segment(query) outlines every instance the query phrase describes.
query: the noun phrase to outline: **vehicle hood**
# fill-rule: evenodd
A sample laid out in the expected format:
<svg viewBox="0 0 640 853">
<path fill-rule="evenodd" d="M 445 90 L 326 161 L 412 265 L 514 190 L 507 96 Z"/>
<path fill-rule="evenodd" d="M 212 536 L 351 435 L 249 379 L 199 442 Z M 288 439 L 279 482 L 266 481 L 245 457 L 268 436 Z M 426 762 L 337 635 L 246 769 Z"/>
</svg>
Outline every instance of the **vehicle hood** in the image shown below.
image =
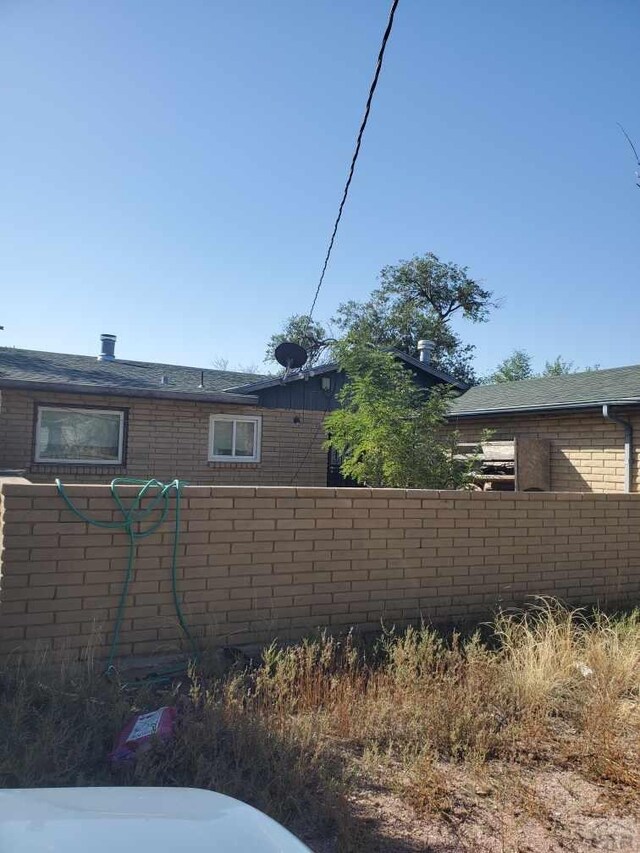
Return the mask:
<svg viewBox="0 0 640 853">
<path fill-rule="evenodd" d="M 192 853 L 309 853 L 308 848 L 272 819 L 241 801 L 214 792 L 187 788 L 96 787 L 91 788 L 11 789 L 0 790 L 0 850 L 4 853 L 112 853 L 175 853 L 181 851 Z"/>
</svg>

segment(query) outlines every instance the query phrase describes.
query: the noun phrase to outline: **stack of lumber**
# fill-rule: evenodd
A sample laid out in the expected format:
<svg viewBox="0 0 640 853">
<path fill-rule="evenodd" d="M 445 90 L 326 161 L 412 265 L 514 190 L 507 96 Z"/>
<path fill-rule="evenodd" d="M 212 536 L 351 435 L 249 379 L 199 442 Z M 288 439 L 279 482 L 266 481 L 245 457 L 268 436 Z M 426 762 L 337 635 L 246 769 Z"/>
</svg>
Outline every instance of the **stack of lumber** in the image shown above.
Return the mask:
<svg viewBox="0 0 640 853">
<path fill-rule="evenodd" d="M 477 443 L 464 443 L 458 445 L 458 458 L 477 458 L 477 470 L 473 477 L 475 487 L 484 490 L 511 490 L 527 491 L 550 490 L 550 445 L 548 441 L 530 436 L 519 436 L 509 440 L 494 440 Z"/>
</svg>

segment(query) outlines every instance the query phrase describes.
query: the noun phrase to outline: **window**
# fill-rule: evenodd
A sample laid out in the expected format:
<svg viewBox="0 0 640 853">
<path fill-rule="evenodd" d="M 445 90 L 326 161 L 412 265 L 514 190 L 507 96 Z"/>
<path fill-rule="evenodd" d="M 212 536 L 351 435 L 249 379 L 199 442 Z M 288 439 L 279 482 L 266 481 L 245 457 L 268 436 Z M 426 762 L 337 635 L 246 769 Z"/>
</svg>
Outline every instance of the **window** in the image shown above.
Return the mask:
<svg viewBox="0 0 640 853">
<path fill-rule="evenodd" d="M 108 410 L 46 407 L 42 406 L 38 408 L 36 430 L 35 461 L 45 463 L 71 463 L 119 465 L 123 461 L 124 411 Z"/>
<path fill-rule="evenodd" d="M 211 415 L 210 424 L 209 461 L 260 462 L 260 447 L 261 417 L 238 417 L 230 415 Z"/>
</svg>

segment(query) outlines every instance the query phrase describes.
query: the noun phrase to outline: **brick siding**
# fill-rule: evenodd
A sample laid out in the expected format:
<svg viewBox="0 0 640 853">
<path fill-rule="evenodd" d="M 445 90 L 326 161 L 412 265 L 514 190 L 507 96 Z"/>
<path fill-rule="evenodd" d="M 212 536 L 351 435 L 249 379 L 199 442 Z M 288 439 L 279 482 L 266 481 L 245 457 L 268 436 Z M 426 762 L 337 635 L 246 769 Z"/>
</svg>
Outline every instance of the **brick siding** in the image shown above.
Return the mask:
<svg viewBox="0 0 640 853">
<path fill-rule="evenodd" d="M 437 621 L 486 618 L 496 606 L 518 604 L 533 595 L 552 595 L 574 604 L 636 604 L 640 590 L 640 496 L 617 494 L 483 493 L 352 489 L 192 486 L 184 492 L 178 584 L 188 622 L 200 638 L 223 644 L 265 643 L 274 638 L 295 638 L 323 625 L 336 632 L 352 627 L 379 631 L 380 622 L 402 624 L 422 618 Z M 80 654 L 89 647 L 104 657 L 127 564 L 127 537 L 121 532 L 87 526 L 65 508 L 52 485 L 6 482 L 2 488 L 2 553 L 0 595 L 0 653 L 48 648 L 55 654 Z M 180 634 L 173 609 L 169 568 L 173 538 L 170 517 L 164 529 L 140 543 L 121 636 L 120 655 L 166 653 L 180 647 Z M 114 519 L 113 506 L 106 486 L 71 485 L 68 494 L 81 509 L 102 520 Z"/>
<path fill-rule="evenodd" d="M 315 411 L 301 411 L 170 400 L 91 396 L 11 390 L 3 390 L 0 411 L 0 468 L 25 470 L 27 478 L 35 482 L 51 482 L 58 476 L 66 482 L 108 482 L 116 475 L 171 480 L 177 477 L 196 483 L 288 485 L 292 482 L 302 485 L 326 485 L 327 469 L 327 453 L 322 446 L 325 436 L 321 425 L 325 414 Z M 96 465 L 42 464 L 34 462 L 34 435 L 37 404 L 116 408 L 127 410 L 126 466 Z M 262 419 L 262 450 L 260 463 L 208 462 L 209 423 L 211 413 L 260 415 Z"/>
<path fill-rule="evenodd" d="M 586 413 L 511 415 L 476 418 L 461 418 L 452 424 L 459 432 L 461 441 L 468 442 L 479 440 L 484 429 L 490 429 L 494 440 L 509 440 L 518 435 L 527 435 L 549 440 L 551 444 L 551 487 L 552 491 L 599 492 L 622 492 L 624 488 L 624 430 L 620 425 L 604 419 L 601 412 Z M 632 491 L 639 491 L 640 415 L 633 413 L 626 413 L 636 432 L 632 486 Z"/>
</svg>

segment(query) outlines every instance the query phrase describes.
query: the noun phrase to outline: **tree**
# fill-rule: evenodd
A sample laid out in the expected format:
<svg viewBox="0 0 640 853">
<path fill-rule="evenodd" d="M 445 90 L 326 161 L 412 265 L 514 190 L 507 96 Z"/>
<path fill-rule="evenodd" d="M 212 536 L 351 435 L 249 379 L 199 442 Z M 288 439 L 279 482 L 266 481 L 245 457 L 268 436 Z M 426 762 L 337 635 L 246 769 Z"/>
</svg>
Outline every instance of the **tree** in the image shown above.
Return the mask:
<svg viewBox="0 0 640 853">
<path fill-rule="evenodd" d="M 434 253 L 427 254 L 383 268 L 380 275 L 380 285 L 365 302 L 348 301 L 339 306 L 333 321 L 343 334 L 353 340 L 365 341 L 380 346 L 390 346 L 412 355 L 416 354 L 418 341 L 423 338 L 434 341 L 432 364 L 463 381 L 474 382 L 475 377 L 472 364 L 474 345 L 464 344 L 459 335 L 451 329 L 451 321 L 455 314 L 473 322 L 485 322 L 496 303 L 492 301 L 493 294 L 468 275 L 468 268 L 441 261 Z"/>
<path fill-rule="evenodd" d="M 559 354 L 552 362 L 546 361 L 544 369 L 541 374 L 543 377 L 550 376 L 558 376 L 571 374 L 577 372 L 573 362 L 564 360 Z"/>
<path fill-rule="evenodd" d="M 497 383 L 517 381 L 536 377 L 532 367 L 532 357 L 524 350 L 514 350 L 513 354 L 502 361 L 493 373 L 488 376 L 484 381 L 487 383 Z"/>
<path fill-rule="evenodd" d="M 524 350 L 514 350 L 511 356 L 502 361 L 493 373 L 483 379 L 483 383 L 495 383 L 517 381 L 526 379 L 567 375 L 579 372 L 590 372 L 599 370 L 599 364 L 578 369 L 574 367 L 574 362 L 565 360 L 559 354 L 552 362 L 546 360 L 544 370 L 540 373 L 534 372 L 532 366 L 532 357 Z"/>
<path fill-rule="evenodd" d="M 291 315 L 286 321 L 282 331 L 271 336 L 265 354 L 265 362 L 276 363 L 274 353 L 277 346 L 284 341 L 290 341 L 301 345 L 308 353 L 307 366 L 312 366 L 320 361 L 329 344 L 328 333 L 322 324 L 314 320 L 308 315 Z"/>
<path fill-rule="evenodd" d="M 434 342 L 432 357 L 433 365 L 463 381 L 472 383 L 476 380 L 472 363 L 475 347 L 465 343 L 451 327 L 452 317 L 461 316 L 473 322 L 485 322 L 494 304 L 491 293 L 470 277 L 466 267 L 443 262 L 432 252 L 382 269 L 380 275 L 380 284 L 366 301 L 360 302 L 352 300 L 339 305 L 333 321 L 342 339 L 395 348 L 416 356 L 418 341 L 423 338 Z M 310 352 L 310 364 L 316 363 L 328 352 L 334 355 L 335 338 L 330 338 L 322 324 L 313 322 L 308 330 L 309 318 L 304 315 L 293 315 L 286 322 L 282 332 L 272 336 L 267 349 L 267 360 L 272 361 L 274 347 L 284 339 L 300 343 Z"/>
<path fill-rule="evenodd" d="M 453 451 L 458 437 L 444 429 L 450 391 L 443 386 L 437 386 L 428 390 L 419 388 L 413 380 L 412 372 L 388 352 L 359 342 L 344 341 L 336 345 L 338 359 L 348 378 L 338 396 L 341 406 L 324 420 L 329 437 L 326 446 L 336 450 L 342 458 L 342 473 L 362 484 L 403 488 L 457 488 L 467 484 L 470 472 L 469 463 L 459 460 Z"/>
<path fill-rule="evenodd" d="M 471 345 L 464 344 L 459 335 L 452 330 L 447 322 L 442 322 L 436 317 L 417 311 L 415 305 L 407 301 L 392 306 L 387 296 L 376 290 L 367 302 L 359 303 L 352 301 L 342 304 L 333 320 L 337 327 L 341 329 L 346 337 L 352 340 L 368 341 L 380 347 L 391 347 L 415 356 L 417 352 L 417 344 L 420 339 L 432 340 L 434 344 L 431 359 L 433 365 L 463 381 L 473 383 L 475 379 L 472 363 L 475 348 Z"/>
<path fill-rule="evenodd" d="M 212 366 L 216 369 L 222 371 L 236 372 L 260 375 L 259 365 L 254 362 L 245 364 L 245 365 L 240 364 L 236 366 L 230 366 L 230 362 L 228 358 L 221 356 L 216 356 L 212 362 Z"/>
</svg>

